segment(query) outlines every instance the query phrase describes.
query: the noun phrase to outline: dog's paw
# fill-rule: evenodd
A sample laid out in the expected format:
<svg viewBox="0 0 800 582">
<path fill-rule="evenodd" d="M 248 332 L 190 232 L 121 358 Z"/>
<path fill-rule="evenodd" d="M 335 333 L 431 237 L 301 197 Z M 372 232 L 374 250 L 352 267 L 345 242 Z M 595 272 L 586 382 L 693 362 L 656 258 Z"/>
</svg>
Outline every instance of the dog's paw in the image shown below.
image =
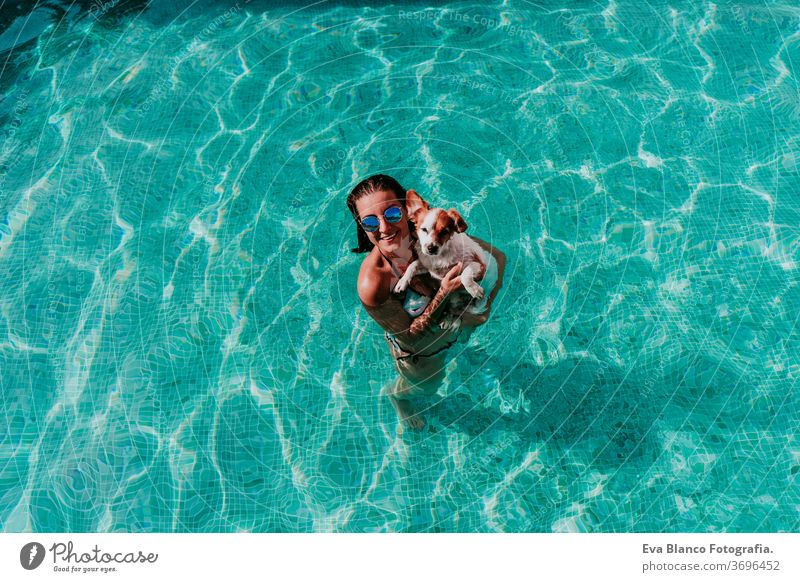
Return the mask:
<svg viewBox="0 0 800 582">
<path fill-rule="evenodd" d="M 409 280 L 408 280 L 404 277 L 402 277 L 395 286 L 394 291 L 396 293 L 401 293 L 406 290 L 409 284 Z"/>
<path fill-rule="evenodd" d="M 483 299 L 484 295 L 484 289 L 479 285 L 474 283 L 468 287 L 467 290 L 473 298 L 479 300 Z"/>
</svg>

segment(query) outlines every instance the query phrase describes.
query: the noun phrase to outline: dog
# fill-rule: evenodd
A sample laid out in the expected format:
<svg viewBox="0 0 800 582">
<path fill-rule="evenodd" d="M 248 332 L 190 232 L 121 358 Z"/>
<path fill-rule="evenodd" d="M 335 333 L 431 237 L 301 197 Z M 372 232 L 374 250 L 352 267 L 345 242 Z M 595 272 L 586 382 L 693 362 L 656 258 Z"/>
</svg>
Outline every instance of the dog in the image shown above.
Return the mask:
<svg viewBox="0 0 800 582">
<path fill-rule="evenodd" d="M 415 226 L 416 234 L 415 248 L 417 259 L 410 264 L 403 276 L 396 285 L 394 291 L 399 293 L 405 290 L 414 276 L 427 272 L 440 281 L 456 265 L 460 262 L 464 265 L 461 275 L 461 280 L 466 291 L 475 300 L 480 301 L 484 295 L 484 288 L 475 280 L 481 280 L 486 270 L 482 248 L 470 237 L 464 233 L 469 226 L 456 209 L 433 208 L 413 190 L 408 190 L 406 197 L 406 208 L 409 218 Z"/>
</svg>

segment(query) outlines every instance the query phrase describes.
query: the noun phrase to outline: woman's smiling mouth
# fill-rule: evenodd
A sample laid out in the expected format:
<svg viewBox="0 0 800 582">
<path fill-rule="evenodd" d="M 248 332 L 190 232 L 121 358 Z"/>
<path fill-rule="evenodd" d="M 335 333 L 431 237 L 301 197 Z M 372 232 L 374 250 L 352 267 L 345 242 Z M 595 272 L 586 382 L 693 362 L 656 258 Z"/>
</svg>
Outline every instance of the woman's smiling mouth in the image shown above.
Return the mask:
<svg viewBox="0 0 800 582">
<path fill-rule="evenodd" d="M 396 237 L 398 233 L 396 232 L 391 235 L 392 236 L 386 237 L 382 237 L 382 242 L 392 242 Z"/>
</svg>

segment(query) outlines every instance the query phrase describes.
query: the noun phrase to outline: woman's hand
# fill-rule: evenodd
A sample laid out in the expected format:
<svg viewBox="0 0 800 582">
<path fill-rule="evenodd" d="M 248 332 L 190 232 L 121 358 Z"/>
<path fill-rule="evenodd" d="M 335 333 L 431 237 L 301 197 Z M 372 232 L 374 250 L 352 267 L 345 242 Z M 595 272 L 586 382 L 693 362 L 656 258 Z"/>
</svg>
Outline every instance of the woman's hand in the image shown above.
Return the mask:
<svg viewBox="0 0 800 582">
<path fill-rule="evenodd" d="M 412 338 L 419 335 L 424 331 L 430 327 L 431 323 L 440 321 L 443 315 L 443 310 L 448 303 L 449 294 L 464 287 L 460 277 L 463 264 L 459 263 L 450 270 L 441 281 L 439 289 L 422 314 L 414 319 L 409 328 L 409 333 Z"/>
<path fill-rule="evenodd" d="M 458 264 L 451 268 L 441 281 L 440 286 L 440 291 L 447 295 L 464 288 L 461 279 L 461 272 L 464 264 L 460 261 Z"/>
</svg>

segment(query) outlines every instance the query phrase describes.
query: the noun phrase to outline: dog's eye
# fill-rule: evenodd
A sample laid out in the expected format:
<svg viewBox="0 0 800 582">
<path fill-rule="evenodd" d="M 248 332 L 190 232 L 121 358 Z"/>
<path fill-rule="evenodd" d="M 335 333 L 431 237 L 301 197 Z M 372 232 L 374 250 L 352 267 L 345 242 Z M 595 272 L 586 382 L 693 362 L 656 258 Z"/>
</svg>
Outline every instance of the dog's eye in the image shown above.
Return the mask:
<svg viewBox="0 0 800 582">
<path fill-rule="evenodd" d="M 428 231 L 428 229 L 426 228 L 421 228 L 421 230 L 423 233 L 427 233 Z"/>
</svg>

